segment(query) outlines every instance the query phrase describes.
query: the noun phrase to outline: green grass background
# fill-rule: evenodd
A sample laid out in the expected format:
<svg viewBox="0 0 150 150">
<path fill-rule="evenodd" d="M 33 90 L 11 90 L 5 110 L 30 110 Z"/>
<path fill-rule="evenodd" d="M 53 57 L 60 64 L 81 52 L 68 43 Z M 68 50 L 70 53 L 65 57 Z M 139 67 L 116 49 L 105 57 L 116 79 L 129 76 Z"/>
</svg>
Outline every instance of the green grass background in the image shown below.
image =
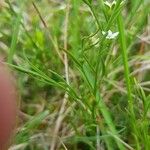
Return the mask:
<svg viewBox="0 0 150 150">
<path fill-rule="evenodd" d="M 36 0 L 32 1 L 24 0 L 7 0 L 0 2 L 0 52 L 4 57 L 7 64 L 15 75 L 17 83 L 17 87 L 19 95 L 20 108 L 17 128 L 9 150 L 53 150 L 57 149 L 61 150 L 65 149 L 72 150 L 133 150 L 150 150 L 150 95 L 150 71 L 150 45 L 150 4 L 149 0 L 118 0 L 111 8 L 106 5 L 104 0 Z M 101 34 L 106 31 L 119 32 L 117 37 L 113 39 L 108 39 L 106 35 Z"/>
</svg>

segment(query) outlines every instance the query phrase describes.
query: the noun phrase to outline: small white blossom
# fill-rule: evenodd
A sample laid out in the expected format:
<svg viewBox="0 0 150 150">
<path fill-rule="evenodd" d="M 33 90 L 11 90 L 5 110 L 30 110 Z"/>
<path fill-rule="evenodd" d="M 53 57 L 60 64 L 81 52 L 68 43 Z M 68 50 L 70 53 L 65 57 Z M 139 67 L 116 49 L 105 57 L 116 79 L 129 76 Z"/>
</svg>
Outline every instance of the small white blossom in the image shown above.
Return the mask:
<svg viewBox="0 0 150 150">
<path fill-rule="evenodd" d="M 103 3 L 111 9 L 114 4 L 115 6 L 117 2 L 115 1 L 117 0 L 112 1 L 114 2 L 110 2 L 106 1 Z M 127 0 L 123 0 L 120 4 L 121 5 L 123 5 L 126 1 Z"/>
<path fill-rule="evenodd" d="M 113 2 L 109 2 L 107 1 L 103 3 L 110 8 L 112 8 L 113 5 L 116 5 L 116 1 L 114 0 Z"/>
<path fill-rule="evenodd" d="M 106 39 L 113 39 L 117 37 L 119 33 L 120 32 L 114 32 L 114 33 L 110 30 L 106 31 L 108 32 L 102 31 L 103 36 L 104 35 L 106 35 Z"/>
</svg>

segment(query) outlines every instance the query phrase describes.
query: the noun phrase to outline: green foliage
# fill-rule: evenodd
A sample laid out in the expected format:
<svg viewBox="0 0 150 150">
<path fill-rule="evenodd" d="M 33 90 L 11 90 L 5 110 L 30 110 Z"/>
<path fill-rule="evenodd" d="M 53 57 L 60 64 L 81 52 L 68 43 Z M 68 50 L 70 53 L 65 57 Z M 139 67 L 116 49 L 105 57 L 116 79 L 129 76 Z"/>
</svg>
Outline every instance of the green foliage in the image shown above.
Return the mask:
<svg viewBox="0 0 150 150">
<path fill-rule="evenodd" d="M 12 1 L 7 0 L 0 13 L 1 20 L 0 25 L 0 52 L 7 57 L 7 64 L 15 73 L 18 85 L 18 91 L 21 98 L 21 106 L 20 111 L 25 112 L 25 119 L 19 118 L 19 128 L 14 140 L 13 147 L 21 146 L 25 145 L 27 150 L 45 149 L 71 149 L 75 150 L 82 149 L 103 149 L 114 150 L 135 149 L 139 150 L 144 149 L 148 150 L 150 146 L 149 123 L 150 104 L 149 87 L 149 62 L 150 58 L 149 51 L 148 31 L 149 21 L 148 16 L 150 12 L 148 0 L 123 1 L 119 0 L 113 3 L 109 1 L 97 0 L 39 1 Z"/>
</svg>

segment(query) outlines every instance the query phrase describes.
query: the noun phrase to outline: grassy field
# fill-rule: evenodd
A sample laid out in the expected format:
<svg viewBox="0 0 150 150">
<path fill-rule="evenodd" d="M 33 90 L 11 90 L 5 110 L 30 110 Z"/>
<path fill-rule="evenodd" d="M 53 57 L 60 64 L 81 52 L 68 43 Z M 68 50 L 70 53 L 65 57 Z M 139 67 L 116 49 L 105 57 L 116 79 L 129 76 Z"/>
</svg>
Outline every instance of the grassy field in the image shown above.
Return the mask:
<svg viewBox="0 0 150 150">
<path fill-rule="evenodd" d="M 18 93 L 18 101 L 20 109 L 18 113 L 18 120 L 16 132 L 9 150 L 110 150 L 150 150 L 150 0 L 118 0 L 114 1 L 96 0 L 11 0 L 0 0 L 0 53 L 4 58 L 16 78 Z"/>
</svg>

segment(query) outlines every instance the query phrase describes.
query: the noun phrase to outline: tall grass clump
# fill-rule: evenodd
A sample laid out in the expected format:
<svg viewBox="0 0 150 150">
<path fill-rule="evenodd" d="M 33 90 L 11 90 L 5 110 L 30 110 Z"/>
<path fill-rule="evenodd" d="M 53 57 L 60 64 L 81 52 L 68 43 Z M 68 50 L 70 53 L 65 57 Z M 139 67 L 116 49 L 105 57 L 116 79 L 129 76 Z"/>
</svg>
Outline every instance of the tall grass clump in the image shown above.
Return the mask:
<svg viewBox="0 0 150 150">
<path fill-rule="evenodd" d="M 2 6 L 0 16 L 2 20 L 0 24 L 1 29 L 0 34 L 0 41 L 1 52 L 7 59 L 7 63 L 14 72 L 17 80 L 20 98 L 20 107 L 18 125 L 15 138 L 10 149 L 49 150 L 62 149 L 85 150 L 94 149 L 98 150 L 102 149 L 111 150 L 142 149 L 149 150 L 150 144 L 149 125 L 150 127 L 149 116 L 150 98 L 149 94 L 150 90 L 149 73 L 150 63 L 149 42 L 149 22 L 150 4 L 149 0 L 136 0 L 132 1 L 124 0 L 109 1 L 103 0 L 73 0 L 25 1 L 11 1 L 7 0 Z"/>
</svg>

